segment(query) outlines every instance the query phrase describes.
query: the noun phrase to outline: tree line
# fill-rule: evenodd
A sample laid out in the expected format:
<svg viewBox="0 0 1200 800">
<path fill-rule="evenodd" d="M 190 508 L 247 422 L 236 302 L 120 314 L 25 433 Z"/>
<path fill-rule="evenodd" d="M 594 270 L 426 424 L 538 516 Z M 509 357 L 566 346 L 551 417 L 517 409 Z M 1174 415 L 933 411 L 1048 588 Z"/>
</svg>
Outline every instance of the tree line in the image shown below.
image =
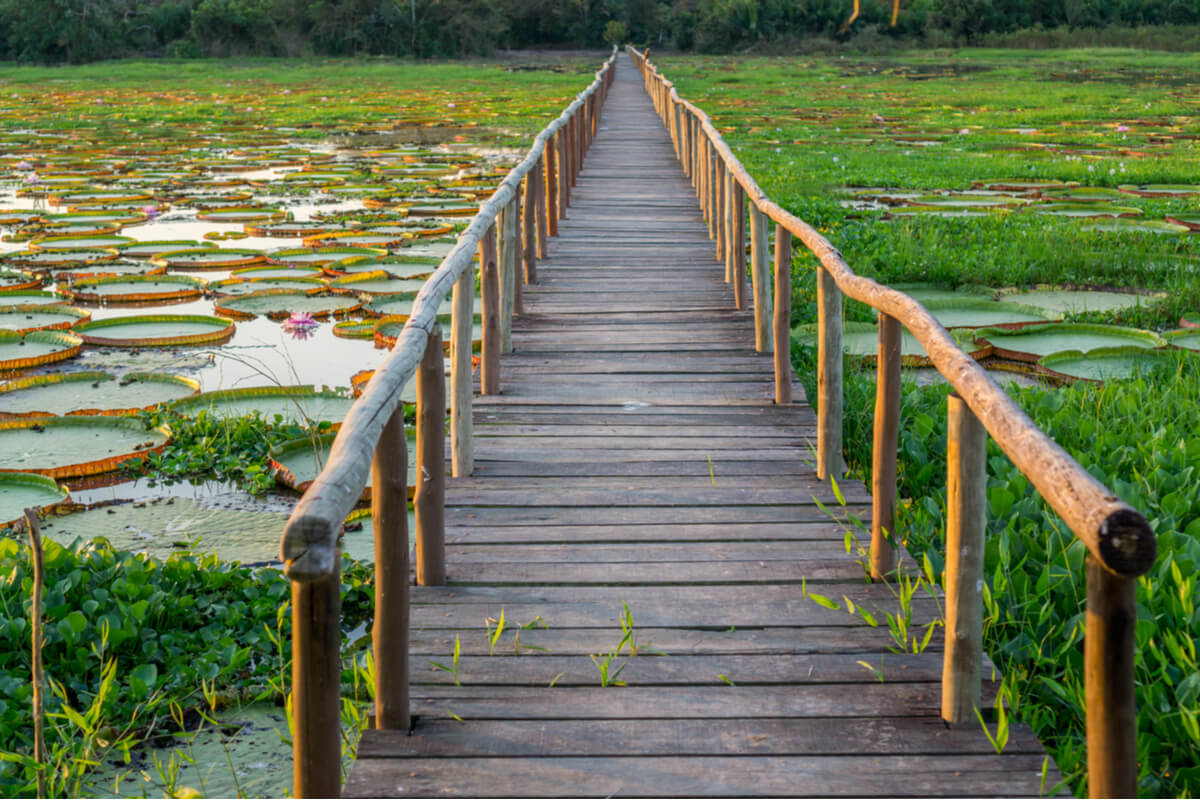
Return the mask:
<svg viewBox="0 0 1200 800">
<path fill-rule="evenodd" d="M 724 52 L 821 38 L 832 42 L 866 32 L 921 43 L 949 45 L 978 43 L 982 37 L 1025 31 L 1200 24 L 1200 0 L 903 0 L 897 27 L 889 28 L 890 2 L 862 0 L 862 13 L 849 31 L 841 30 L 851 11 L 851 0 L 341 0 L 0 0 L 0 60 L 30 63 L 76 63 L 122 57 L 301 56 L 379 55 L 424 58 L 487 55 L 494 51 L 543 47 L 594 48 L 618 41 L 702 52 Z"/>
</svg>

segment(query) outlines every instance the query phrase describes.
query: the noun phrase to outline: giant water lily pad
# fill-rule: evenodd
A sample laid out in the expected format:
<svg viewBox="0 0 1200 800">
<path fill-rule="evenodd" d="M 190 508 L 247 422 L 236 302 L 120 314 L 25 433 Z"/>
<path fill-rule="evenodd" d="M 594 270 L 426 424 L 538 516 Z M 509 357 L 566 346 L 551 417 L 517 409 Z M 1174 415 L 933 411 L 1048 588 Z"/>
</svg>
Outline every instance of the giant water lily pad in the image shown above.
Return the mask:
<svg viewBox="0 0 1200 800">
<path fill-rule="evenodd" d="M 1189 232 L 1187 227 L 1162 220 L 1127 218 L 1116 218 L 1104 220 L 1090 221 L 1085 225 L 1086 229 L 1107 232 L 1130 232 L 1160 234 L 1177 234 Z"/>
<path fill-rule="evenodd" d="M 336 434 L 327 434 L 322 436 L 304 437 L 284 442 L 272 448 L 270 459 L 277 481 L 283 485 L 300 492 L 306 491 L 327 461 Z M 408 476 L 407 483 L 409 497 L 413 495 L 416 477 L 415 464 L 416 447 L 415 432 L 410 429 L 407 433 Z M 369 481 L 362 494 L 364 500 L 370 496 L 370 486 Z"/>
<path fill-rule="evenodd" d="M 201 210 L 196 214 L 197 218 L 205 221 L 221 223 L 238 223 L 280 220 L 284 217 L 284 212 L 278 208 L 262 207 L 220 207 Z"/>
<path fill-rule="evenodd" d="M 166 274 L 166 268 L 153 265 L 146 261 L 119 258 L 117 259 L 54 270 L 51 275 L 52 279 L 57 282 L 74 282 L 99 278 L 128 277 L 148 277 Z"/>
<path fill-rule="evenodd" d="M 71 358 L 79 354 L 83 342 L 79 336 L 57 331 L 37 331 L 25 334 L 0 330 L 0 371 L 10 371 L 26 369 L 53 363 Z"/>
<path fill-rule="evenodd" d="M 1105 187 L 1077 187 L 1068 189 L 1052 190 L 1046 190 L 1042 192 L 1043 199 L 1053 202 L 1086 203 L 1095 203 L 1099 202 L 1112 203 L 1117 203 L 1128 200 L 1128 195 L 1116 189 Z"/>
<path fill-rule="evenodd" d="M 60 250 L 32 250 L 6 254 L 3 259 L 8 263 L 38 269 L 48 269 L 58 267 L 65 267 L 114 260 L 120 257 L 117 249 Z"/>
<path fill-rule="evenodd" d="M 0 472 L 33 472 L 54 478 L 80 477 L 111 472 L 127 460 L 162 450 L 169 441 L 169 430 L 163 427 L 147 430 L 140 421 L 125 417 L 97 416 L 61 416 L 28 418 L 0 421 Z"/>
<path fill-rule="evenodd" d="M 0 295 L 0 330 L 4 330 L 24 333 L 40 330 L 64 330 L 79 322 L 87 321 L 90 317 L 89 311 L 62 305 L 3 305 L 4 298 Z"/>
<path fill-rule="evenodd" d="M 1146 184 L 1144 185 L 1122 185 L 1118 187 L 1119 191 L 1128 194 L 1145 197 L 1154 198 L 1188 197 L 1200 195 L 1200 185 L 1176 184 Z"/>
<path fill-rule="evenodd" d="M 987 328 L 976 331 L 977 340 L 990 344 L 995 355 L 1024 361 L 1036 361 L 1040 358 L 1054 353 L 1072 351 L 1089 352 L 1095 349 L 1128 346 L 1147 348 L 1161 347 L 1165 344 L 1161 337 L 1149 331 L 1110 325 L 1102 325 L 1067 323 L 1049 323 L 1044 325 L 1031 325 L 1016 331 L 994 328 Z"/>
<path fill-rule="evenodd" d="M 305 265 L 313 265 L 320 266 L 355 257 L 380 257 L 387 254 L 386 249 L 358 247 L 317 247 L 315 248 L 295 248 L 276 251 L 268 254 L 268 260 L 271 264 L 296 266 Z"/>
<path fill-rule="evenodd" d="M 1122 206 L 1098 202 L 1055 202 L 1050 204 L 1030 206 L 1030 211 L 1037 214 L 1077 218 L 1112 218 L 1135 217 L 1140 216 L 1143 212 L 1136 207 Z"/>
<path fill-rule="evenodd" d="M 29 246 L 31 250 L 48 251 L 66 251 L 115 248 L 132 243 L 136 240 L 131 237 L 112 235 L 104 235 L 102 236 L 59 236 L 36 239 L 30 242 Z"/>
<path fill-rule="evenodd" d="M 193 240 L 159 240 L 157 241 L 138 241 L 118 248 L 121 255 L 126 258 L 147 259 L 169 252 L 200 249 L 215 250 L 215 248 Z"/>
<path fill-rule="evenodd" d="M 35 289 L 41 285 L 41 278 L 30 272 L 8 268 L 0 267 L 0 291 L 27 291 Z"/>
<path fill-rule="evenodd" d="M 8 526 L 23 518 L 25 509 L 38 507 L 48 509 L 58 505 L 69 499 L 69 493 L 65 488 L 60 486 L 52 478 L 32 473 L 6 472 L 0 474 L 0 527 Z"/>
<path fill-rule="evenodd" d="M 107 372 L 86 371 L 81 372 L 58 373 L 17 379 L 0 384 L 0 416 L 58 416 L 84 413 L 97 414 L 126 414 L 152 408 L 196 393 L 200 386 L 192 379 L 163 373 L 129 373 L 120 378 Z"/>
<path fill-rule="evenodd" d="M 1157 365 L 1169 363 L 1171 357 L 1168 352 L 1132 346 L 1098 348 L 1088 352 L 1070 351 L 1051 354 L 1040 359 L 1037 363 L 1054 377 L 1101 382 L 1100 381 L 1124 379 L 1153 368 Z"/>
<path fill-rule="evenodd" d="M 843 350 L 846 354 L 858 356 L 867 361 L 876 362 L 878 352 L 878 328 L 874 323 L 852 322 L 843 323 Z M 901 334 L 901 361 L 903 365 L 913 367 L 928 367 L 931 363 L 923 347 L 907 330 L 902 327 Z M 990 348 L 974 344 L 972 330 L 962 329 L 949 332 L 963 350 L 977 360 L 987 357 L 990 353 Z M 794 337 L 804 344 L 815 345 L 817 341 L 817 330 L 815 324 L 796 326 L 793 330 Z"/>
<path fill-rule="evenodd" d="M 363 310 L 366 315 L 375 317 L 402 316 L 406 317 L 411 314 L 418 291 L 405 291 L 395 293 L 376 295 L 363 306 Z M 447 315 L 452 312 L 452 292 L 441 303 L 437 312 L 439 316 Z M 479 311 L 479 303 L 475 302 L 477 316 Z"/>
<path fill-rule="evenodd" d="M 158 276 L 117 276 L 78 280 L 63 292 L 75 300 L 82 302 L 128 303 L 164 302 L 200 297 L 204 289 L 204 281 L 187 276 L 162 275 Z"/>
<path fill-rule="evenodd" d="M 329 287 L 325 280 L 309 278 L 263 278 L 247 279 L 231 278 L 226 280 L 212 282 L 206 286 L 206 290 L 217 297 L 231 297 L 271 291 L 297 291 L 313 294 L 319 293 Z"/>
<path fill-rule="evenodd" d="M 190 270 L 223 269 L 246 266 L 266 261 L 266 256 L 258 250 L 230 248 L 217 248 L 199 248 L 169 251 L 158 254 L 152 258 L 152 263 L 176 269 Z"/>
<path fill-rule="evenodd" d="M 1163 334 L 1164 340 L 1169 344 L 1177 348 L 1200 351 L 1200 328 L 1186 328 L 1173 331 Z"/>
<path fill-rule="evenodd" d="M 270 422 L 278 415 L 286 422 L 309 425 L 324 421 L 340 424 L 355 399 L 344 392 L 320 391 L 311 386 L 264 386 L 208 392 L 174 402 L 171 406 L 172 410 L 182 415 L 192 417 L 204 412 L 214 416 L 231 417 L 249 416 L 257 412 Z"/>
<path fill-rule="evenodd" d="M 1116 311 L 1145 304 L 1158 298 L 1130 292 L 1118 292 L 1102 290 L 1077 290 L 1040 287 L 1034 290 L 1001 294 L 1000 300 L 1005 303 L 1013 303 L 1043 309 L 1056 317 L 1066 313 L 1080 313 L 1096 311 Z"/>
<path fill-rule="evenodd" d="M 419 291 L 427 279 L 402 279 L 394 277 L 382 270 L 373 271 L 340 277 L 330 281 L 330 288 L 336 291 L 341 291 L 371 295 L 379 295 Z"/>
<path fill-rule="evenodd" d="M 394 315 L 381 318 L 376 323 L 373 336 L 376 346 L 389 349 L 394 346 L 409 318 L 404 315 Z M 451 344 L 452 326 L 452 315 L 446 314 L 437 317 L 443 335 L 443 346 L 448 353 Z M 476 350 L 481 343 L 482 337 L 482 324 L 478 317 L 473 321 L 472 332 L 472 345 Z"/>
<path fill-rule="evenodd" d="M 358 310 L 362 306 L 357 297 L 343 294 L 311 294 L 305 291 L 275 290 L 252 293 L 220 300 L 215 307 L 217 313 L 237 319 L 246 319 L 261 315 L 276 320 L 285 318 L 295 313 L 308 313 L 315 317 L 326 317 L 339 314 L 348 314 Z"/>
<path fill-rule="evenodd" d="M 233 270 L 230 277 L 246 280 L 265 279 L 293 279 L 297 278 L 320 279 L 325 274 L 319 266 L 271 266 L 251 267 Z"/>
<path fill-rule="evenodd" d="M 88 344 L 98 346 L 131 347 L 166 347 L 218 343 L 226 340 L 233 335 L 235 327 L 233 322 L 217 317 L 198 315 L 161 315 L 139 315 L 92 321 L 75 327 L 75 332 Z"/>
<path fill-rule="evenodd" d="M 927 310 L 946 328 L 998 326 L 1018 325 L 1027 323 L 1048 321 L 1051 316 L 1040 309 L 1028 305 L 1006 304 L 986 299 L 948 298 L 921 301 Z"/>
<path fill-rule="evenodd" d="M 316 221 L 308 220 L 306 221 L 288 221 L 254 222 L 245 224 L 244 231 L 252 236 L 288 238 L 311 236 L 345 230 L 345 226 L 338 223 L 327 223 Z"/>
<path fill-rule="evenodd" d="M 64 304 L 64 298 L 52 292 L 32 291 L 0 291 L 0 305 L 60 305 Z"/>
</svg>

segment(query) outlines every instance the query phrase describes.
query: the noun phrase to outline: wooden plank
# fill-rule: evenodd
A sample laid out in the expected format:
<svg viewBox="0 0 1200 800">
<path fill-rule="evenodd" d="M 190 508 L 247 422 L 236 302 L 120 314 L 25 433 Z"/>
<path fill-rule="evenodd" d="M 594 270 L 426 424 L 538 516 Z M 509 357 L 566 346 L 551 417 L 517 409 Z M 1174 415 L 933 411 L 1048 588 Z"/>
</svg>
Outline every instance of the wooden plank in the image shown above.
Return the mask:
<svg viewBox="0 0 1200 800">
<path fill-rule="evenodd" d="M 626 562 L 635 563 L 650 562 L 759 561 L 771 559 L 819 560 L 846 555 L 842 542 L 827 541 L 807 542 L 801 546 L 793 542 L 761 541 L 741 542 L 727 541 L 716 543 L 646 543 L 635 545 L 620 543 L 590 544 L 544 544 L 533 546 L 493 544 L 461 544 L 447 549 L 448 556 L 457 564 L 525 561 L 529 563 L 562 562 L 575 558 L 584 563 L 612 564 Z"/>
<path fill-rule="evenodd" d="M 1002 759 L 986 756 L 805 756 L 683 757 L 623 758 L 616 761 L 590 758 L 523 758 L 519 771 L 505 758 L 427 759 L 397 762 L 367 758 L 352 772 L 344 791 L 348 797 L 386 797 L 404 793 L 416 796 L 500 796 L 495 775 L 504 774 L 504 793 L 529 797 L 609 797 L 617 795 L 652 797 L 705 796 L 744 796 L 751 786 L 757 796 L 795 797 L 798 789 L 808 796 L 895 797 L 925 797 L 942 793 L 954 796 L 995 796 L 997 785 L 1013 796 L 1041 796 L 1041 755 L 1014 755 Z"/>
<path fill-rule="evenodd" d="M 484 756 L 508 757 L 610 755 L 618 757 L 689 755 L 859 755 L 865 751 L 890 755 L 993 754 L 993 747 L 975 726 L 954 728 L 929 717 L 883 717 L 875 718 L 674 720 L 670 725 L 647 725 L 644 720 L 539 720 L 536 725 L 510 720 L 475 720 L 466 726 L 453 720 L 427 717 L 417 722 L 412 736 L 400 731 L 369 731 L 360 742 L 359 758 L 403 758 Z M 1027 725 L 1012 723 L 1006 754 L 1041 754 L 1043 748 Z"/>
<path fill-rule="evenodd" d="M 794 560 L 707 562 L 604 563 L 546 562 L 531 564 L 523 561 L 486 564 L 459 562 L 449 568 L 449 581 L 454 584 L 485 584 L 518 585 L 524 584 L 619 585 L 739 584 L 744 585 L 802 581 L 848 581 L 862 578 L 863 568 L 841 556 L 820 560 Z"/>
<path fill-rule="evenodd" d="M 718 507 L 700 506 L 657 507 L 545 507 L 529 508 L 447 507 L 446 524 L 462 528 L 476 526 L 523 526 L 533 524 L 622 524 L 626 525 L 748 522 L 752 523 L 775 522 L 797 523 L 806 522 L 832 522 L 841 518 L 830 516 L 841 513 L 842 509 L 822 510 L 814 506 L 774 506 Z M 869 520 L 869 508 L 863 505 L 850 506 L 845 510 L 863 520 Z"/>
</svg>

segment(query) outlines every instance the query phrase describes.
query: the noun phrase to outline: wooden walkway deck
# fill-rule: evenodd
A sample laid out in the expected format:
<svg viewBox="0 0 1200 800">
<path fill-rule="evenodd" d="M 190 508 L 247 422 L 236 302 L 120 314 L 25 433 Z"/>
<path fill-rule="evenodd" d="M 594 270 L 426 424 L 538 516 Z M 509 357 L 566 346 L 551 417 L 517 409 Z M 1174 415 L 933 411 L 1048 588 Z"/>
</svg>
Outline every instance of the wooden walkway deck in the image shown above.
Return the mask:
<svg viewBox="0 0 1200 800">
<path fill-rule="evenodd" d="M 1042 787 L 1045 752 L 1027 728 L 1015 724 L 1003 755 L 996 755 L 977 724 L 948 728 L 940 719 L 941 636 L 921 655 L 893 654 L 884 612 L 898 610 L 889 587 L 867 583 L 857 557 L 846 554 L 844 527 L 816 506 L 838 504 L 812 470 L 815 415 L 803 401 L 787 407 L 773 405 L 771 357 L 754 354 L 750 313 L 737 311 L 694 199 L 635 69 L 624 59 L 564 222 L 514 328 L 514 353 L 502 359 L 503 395 L 475 401 L 476 473 L 449 483 L 446 514 L 449 587 L 414 587 L 412 615 L 413 732 L 367 731 L 346 785 L 348 796 L 789 796 L 1036 795 Z M 627 685 L 602 687 L 598 663 L 623 640 L 621 617 L 626 605 L 635 625 L 636 656 L 626 646 L 610 666 Z M 849 509 L 869 523 L 869 495 L 860 483 L 841 484 Z M 874 612 L 878 628 L 845 610 L 846 598 Z M 917 623 L 937 615 L 933 599 L 915 600 Z M 462 647 L 457 676 L 429 664 L 450 664 L 456 636 Z M 487 625 L 503 615 L 505 629 L 492 650 Z M 838 601 L 839 611 L 815 602 L 813 592 Z M 1051 762 L 1044 787 L 1050 791 L 1060 779 Z"/>
</svg>

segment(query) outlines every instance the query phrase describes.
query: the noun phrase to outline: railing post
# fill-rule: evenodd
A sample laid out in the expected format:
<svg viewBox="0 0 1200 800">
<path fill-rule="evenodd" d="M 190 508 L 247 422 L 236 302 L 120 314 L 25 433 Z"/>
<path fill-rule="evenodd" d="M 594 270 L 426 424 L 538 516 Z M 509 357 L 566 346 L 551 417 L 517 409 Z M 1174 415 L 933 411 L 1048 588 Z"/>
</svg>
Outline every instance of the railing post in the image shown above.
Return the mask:
<svg viewBox="0 0 1200 800">
<path fill-rule="evenodd" d="M 818 440 L 817 473 L 821 480 L 841 477 L 843 466 L 842 448 L 843 434 L 843 393 L 842 376 L 843 368 L 842 294 L 831 274 L 822 266 L 817 266 L 818 322 Z"/>
<path fill-rule="evenodd" d="M 1086 558 L 1087 599 L 1084 649 L 1088 778 L 1087 793 L 1093 797 L 1136 797 L 1138 789 L 1135 692 L 1134 676 L 1136 609 L 1136 579 L 1114 575 L 1089 554 Z"/>
<path fill-rule="evenodd" d="M 716 260 L 726 265 L 725 281 L 730 283 L 730 278 L 726 250 L 728 221 L 728 179 L 723 163 L 714 152 L 714 158 L 716 162 L 716 198 L 714 220 L 716 231 Z"/>
<path fill-rule="evenodd" d="M 555 134 L 557 167 L 558 175 L 558 190 L 559 194 L 557 206 L 560 220 L 565 218 L 569 204 L 569 187 L 570 183 L 569 170 L 569 164 L 567 158 L 566 125 Z"/>
<path fill-rule="evenodd" d="M 557 186 L 557 133 L 547 139 L 544 152 L 545 178 L 545 203 L 548 226 L 548 236 L 557 236 L 557 222 L 560 215 L 559 210 L 559 194 Z"/>
<path fill-rule="evenodd" d="M 520 183 L 514 191 L 514 197 L 510 204 L 513 217 L 512 225 L 513 233 L 514 262 L 513 299 L 508 326 L 507 338 L 510 353 L 512 349 L 511 333 L 512 323 L 512 316 L 524 314 L 523 301 L 523 288 L 525 281 L 524 258 L 525 245 L 522 220 L 523 212 L 523 194 Z"/>
<path fill-rule="evenodd" d="M 474 304 L 474 271 L 465 268 L 453 287 L 451 349 L 451 440 L 452 468 L 454 477 L 468 477 L 473 471 L 472 372 L 472 359 Z"/>
<path fill-rule="evenodd" d="M 736 228 L 735 208 L 735 182 L 732 175 L 728 169 L 723 170 L 724 179 L 722 185 L 723 199 L 722 230 L 723 237 L 721 254 L 725 267 L 725 281 L 734 285 L 736 298 L 736 292 L 734 256 L 734 240 Z"/>
<path fill-rule="evenodd" d="M 770 327 L 771 312 L 770 273 L 768 266 L 768 234 L 767 217 L 751 202 L 749 206 L 750 224 L 751 259 L 751 276 L 753 291 L 755 326 L 755 340 L 756 352 L 769 353 L 773 351 L 773 345 Z"/>
<path fill-rule="evenodd" d="M 721 177 L 719 169 L 719 161 L 711 141 L 707 143 L 709 167 L 708 180 L 709 210 L 708 220 L 711 238 L 716 242 L 720 225 L 720 185 Z M 718 251 L 719 259 L 722 254 Z"/>
<path fill-rule="evenodd" d="M 341 696 L 340 557 L 337 557 L 331 574 L 310 582 L 292 582 L 293 662 L 292 667 L 293 721 L 293 794 L 297 797 L 339 797 L 341 787 L 341 747 L 340 724 Z"/>
<path fill-rule="evenodd" d="M 444 585 L 446 581 L 444 533 L 445 479 L 445 372 L 441 329 L 436 323 L 428 337 L 425 352 L 416 373 L 417 409 L 416 432 L 416 483 L 414 499 L 416 534 L 416 580 L 419 585 Z"/>
<path fill-rule="evenodd" d="M 735 178 L 730 181 L 732 224 L 730 228 L 730 252 L 736 309 L 745 310 L 748 304 L 747 294 L 746 255 L 746 227 L 745 194 L 740 184 Z"/>
<path fill-rule="evenodd" d="M 511 331 L 513 308 L 515 297 L 515 285 L 518 241 L 517 234 L 515 201 L 510 201 L 500 212 L 496 226 L 499 242 L 500 315 L 501 333 L 501 353 L 512 352 Z"/>
<path fill-rule="evenodd" d="M 482 313 L 483 329 L 482 334 L 481 393 L 485 395 L 499 394 L 500 390 L 499 372 L 500 368 L 501 331 L 500 326 L 500 292 L 495 237 L 495 224 L 488 228 L 480 244 L 480 257 Z"/>
<path fill-rule="evenodd" d="M 534 167 L 530 174 L 534 181 L 534 197 L 532 202 L 536 226 L 536 258 L 547 258 L 547 239 L 548 235 L 547 222 L 547 199 L 545 179 L 545 157 L 543 156 Z M 531 283 L 536 281 L 530 279 Z"/>
<path fill-rule="evenodd" d="M 791 376 L 791 292 L 792 234 L 783 225 L 777 224 L 775 228 L 774 268 L 775 289 L 773 326 L 774 344 L 775 404 L 785 405 L 792 403 Z"/>
<path fill-rule="evenodd" d="M 536 266 L 537 245 L 536 241 L 537 191 L 536 169 L 526 176 L 525 182 L 524 201 L 522 205 L 522 237 L 523 241 L 522 254 L 522 274 L 519 281 L 534 285 L 537 281 Z"/>
<path fill-rule="evenodd" d="M 873 440 L 872 496 L 873 500 L 871 558 L 871 574 L 875 580 L 881 579 L 896 569 L 895 531 L 897 484 L 897 454 L 900 401 L 901 327 L 898 320 L 880 312 L 879 317 L 876 400 L 875 405 Z"/>
<path fill-rule="evenodd" d="M 407 477 L 408 463 L 403 405 L 400 405 L 385 425 L 374 453 L 371 482 L 371 504 L 375 559 L 375 612 L 372 635 L 375 664 L 375 728 L 383 730 L 408 730 L 410 726 L 408 640 L 409 612 L 409 554 Z"/>
<path fill-rule="evenodd" d="M 981 704 L 982 658 L 982 591 L 987 501 L 986 496 L 986 451 L 987 433 L 972 411 L 957 394 L 948 396 L 946 564 L 945 582 L 946 610 L 944 664 L 942 686 L 942 717 L 950 723 L 970 722 Z"/>
</svg>

